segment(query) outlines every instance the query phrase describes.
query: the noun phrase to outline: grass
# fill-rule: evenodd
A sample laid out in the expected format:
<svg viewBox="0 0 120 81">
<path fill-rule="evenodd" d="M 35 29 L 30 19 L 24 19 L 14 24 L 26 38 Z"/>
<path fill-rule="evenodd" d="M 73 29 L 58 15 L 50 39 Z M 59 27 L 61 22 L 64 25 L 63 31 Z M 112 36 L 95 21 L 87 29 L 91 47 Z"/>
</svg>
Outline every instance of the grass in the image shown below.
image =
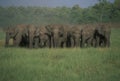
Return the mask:
<svg viewBox="0 0 120 81">
<path fill-rule="evenodd" d="M 34 49 L 20 48 L 16 48 L 12 47 L 6 48 L 3 46 L 4 36 L 3 32 L 0 32 L 0 41 L 1 39 L 0 46 L 0 81 L 119 81 L 120 79 L 120 34 L 120 29 L 112 29 L 111 40 L 111 47 L 109 48 L 86 48 L 80 49 L 82 48 L 76 48 L 52 49 Z"/>
</svg>

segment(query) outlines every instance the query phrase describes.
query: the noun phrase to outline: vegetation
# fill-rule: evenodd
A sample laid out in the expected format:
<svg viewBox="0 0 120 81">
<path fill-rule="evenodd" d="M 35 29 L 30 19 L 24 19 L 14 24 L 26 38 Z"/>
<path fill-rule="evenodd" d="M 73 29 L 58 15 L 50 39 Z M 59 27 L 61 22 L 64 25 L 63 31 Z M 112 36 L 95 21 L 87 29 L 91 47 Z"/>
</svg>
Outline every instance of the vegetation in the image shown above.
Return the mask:
<svg viewBox="0 0 120 81">
<path fill-rule="evenodd" d="M 54 8 L 42 7 L 22 7 L 24 6 L 17 7 L 13 6 L 9 7 L 0 7 L 0 27 L 11 25 L 24 23 L 25 24 L 49 24 L 53 23 L 66 24 L 77 24 L 88 23 L 105 22 L 120 22 L 120 9 L 119 4 L 120 6 L 120 1 L 118 0 L 114 0 L 116 1 L 112 3 L 106 0 L 99 0 L 99 2 L 93 6 L 91 6 L 87 8 L 82 8 L 78 5 L 74 5 L 74 6 L 70 8 L 68 7 L 58 7 Z"/>
<path fill-rule="evenodd" d="M 120 47 L 120 36 L 118 36 L 120 33 L 120 29 L 119 28 L 117 29 L 112 29 L 111 42 L 111 47 L 109 48 L 73 48 L 53 49 L 46 49 L 48 48 L 41 49 L 37 49 L 19 48 L 15 48 L 11 47 L 7 48 L 4 47 L 4 39 L 5 33 L 1 31 L 0 32 L 0 81 L 81 81 L 116 81 L 120 80 L 120 76 L 119 78 L 120 72 Z"/>
</svg>

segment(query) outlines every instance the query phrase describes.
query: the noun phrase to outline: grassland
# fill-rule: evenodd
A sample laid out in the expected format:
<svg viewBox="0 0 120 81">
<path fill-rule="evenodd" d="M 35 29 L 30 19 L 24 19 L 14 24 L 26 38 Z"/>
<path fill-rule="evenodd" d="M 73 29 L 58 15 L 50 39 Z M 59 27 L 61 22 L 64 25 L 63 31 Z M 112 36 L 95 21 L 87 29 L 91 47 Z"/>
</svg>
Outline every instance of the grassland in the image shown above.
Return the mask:
<svg viewBox="0 0 120 81">
<path fill-rule="evenodd" d="M 34 49 L 20 48 L 16 48 L 12 47 L 6 48 L 4 46 L 4 41 L 5 35 L 1 30 L 0 33 L 0 81 L 120 81 L 120 35 L 120 29 L 118 28 L 116 29 L 112 29 L 111 38 L 111 47 L 109 48 L 74 48 L 54 49 Z"/>
</svg>

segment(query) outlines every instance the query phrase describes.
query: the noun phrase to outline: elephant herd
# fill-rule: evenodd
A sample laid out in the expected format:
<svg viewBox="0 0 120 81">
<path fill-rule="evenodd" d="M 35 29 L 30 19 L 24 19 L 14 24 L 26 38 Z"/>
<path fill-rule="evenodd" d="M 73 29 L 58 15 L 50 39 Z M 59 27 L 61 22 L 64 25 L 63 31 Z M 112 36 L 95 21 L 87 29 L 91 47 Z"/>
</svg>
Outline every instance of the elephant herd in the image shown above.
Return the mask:
<svg viewBox="0 0 120 81">
<path fill-rule="evenodd" d="M 22 24 L 12 27 L 8 27 L 6 30 L 6 37 L 5 46 L 8 47 L 9 45 L 9 40 L 12 39 L 13 39 L 13 46 L 18 47 L 38 48 L 46 48 L 44 47 L 51 48 L 56 48 L 73 47 L 82 47 L 80 48 L 89 47 L 109 47 L 110 45 L 110 36 L 111 30 L 110 26 L 105 24 L 87 25 L 67 25 L 55 24 L 39 26 L 31 25 Z"/>
</svg>

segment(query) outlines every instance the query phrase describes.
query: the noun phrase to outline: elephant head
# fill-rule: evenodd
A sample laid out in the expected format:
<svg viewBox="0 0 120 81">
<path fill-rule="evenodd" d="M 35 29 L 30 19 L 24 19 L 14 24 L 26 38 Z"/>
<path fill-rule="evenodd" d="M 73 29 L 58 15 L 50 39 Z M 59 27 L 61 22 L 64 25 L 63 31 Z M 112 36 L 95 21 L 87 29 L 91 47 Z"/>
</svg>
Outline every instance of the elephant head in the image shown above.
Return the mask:
<svg viewBox="0 0 120 81">
<path fill-rule="evenodd" d="M 94 44 L 93 42 L 95 30 L 95 26 L 91 25 L 87 25 L 89 24 L 85 25 L 84 26 L 82 30 L 82 36 L 81 40 L 82 38 L 81 44 L 82 42 L 81 46 L 83 47 L 87 46 L 87 47 L 95 45 Z"/>
<path fill-rule="evenodd" d="M 46 25 L 46 30 L 47 28 L 48 32 L 50 32 L 51 36 L 51 42 L 52 46 L 56 48 L 56 47 L 60 47 L 61 43 L 62 36 L 63 38 L 64 36 L 64 29 L 62 25 L 48 25 L 47 27 Z"/>
<path fill-rule="evenodd" d="M 79 25 L 75 25 L 77 26 L 73 26 L 71 29 L 71 33 L 70 31 L 71 35 L 71 43 L 72 47 L 80 47 L 81 35 L 81 30 L 82 30 L 80 26 Z"/>
<path fill-rule="evenodd" d="M 6 30 L 6 37 L 5 46 L 8 46 L 9 44 L 9 40 L 12 39 L 13 39 L 13 44 L 14 42 L 14 40 L 18 32 L 17 31 L 15 27 L 8 27 Z"/>
<path fill-rule="evenodd" d="M 34 33 L 33 44 L 34 42 L 34 47 L 37 48 L 39 47 L 39 43 L 40 41 L 39 36 L 39 32 L 40 30 L 37 26 L 36 29 Z"/>
<path fill-rule="evenodd" d="M 25 32 L 29 34 L 27 34 L 28 36 L 29 48 L 33 48 L 33 44 L 34 40 L 33 42 L 35 36 L 36 26 L 32 25 L 27 25 L 27 32 Z"/>
<path fill-rule="evenodd" d="M 102 45 L 106 47 L 109 47 L 110 45 L 110 38 L 111 30 L 110 25 L 103 24 L 99 24 L 96 29 L 96 33 L 97 41 L 97 43 L 98 41 L 97 46 L 101 46 Z"/>
</svg>

